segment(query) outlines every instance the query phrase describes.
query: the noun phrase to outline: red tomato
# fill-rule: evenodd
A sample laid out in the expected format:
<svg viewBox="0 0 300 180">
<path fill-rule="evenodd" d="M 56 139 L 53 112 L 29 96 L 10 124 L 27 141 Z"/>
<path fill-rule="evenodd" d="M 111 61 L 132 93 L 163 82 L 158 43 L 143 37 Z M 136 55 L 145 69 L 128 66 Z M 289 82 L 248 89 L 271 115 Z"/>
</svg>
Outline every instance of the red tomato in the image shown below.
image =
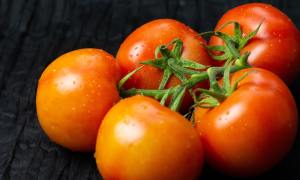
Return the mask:
<svg viewBox="0 0 300 180">
<path fill-rule="evenodd" d="M 210 65 L 211 60 L 201 43 L 206 44 L 204 40 L 192 29 L 180 22 L 170 19 L 158 19 L 145 24 L 137 29 L 127 37 L 121 45 L 117 55 L 117 59 L 120 65 L 122 76 L 132 71 L 141 65 L 140 63 L 154 58 L 154 50 L 160 45 L 164 45 L 169 43 L 176 38 L 180 38 L 183 42 L 183 48 L 182 57 L 205 65 Z M 151 66 L 145 66 L 144 68 L 132 76 L 125 85 L 126 88 L 157 89 L 161 81 L 163 72 L 159 69 Z M 169 87 L 179 84 L 180 82 L 174 75 L 166 86 Z M 191 102 L 191 98 L 185 98 L 185 102 L 184 103 L 187 108 Z"/>
<path fill-rule="evenodd" d="M 256 68 L 240 70 L 232 75 L 232 82 L 235 81 L 247 71 L 254 70 L 240 82 L 236 91 L 218 106 L 212 109 L 208 109 L 196 108 L 195 113 L 196 129 L 200 133 L 206 157 L 210 165 L 223 172 L 235 176 L 255 176 L 271 168 L 285 156 L 293 144 L 296 135 L 297 127 L 297 108 L 294 99 L 286 85 L 274 74 L 266 70 Z"/>
<path fill-rule="evenodd" d="M 119 96 L 116 85 L 120 77 L 118 65 L 111 55 L 101 50 L 95 49 L 81 49 L 64 54 L 51 63 L 45 70 L 41 76 L 38 85 L 36 99 L 36 106 L 39 121 L 43 129 L 50 139 L 59 144 L 75 151 L 94 151 L 98 129 L 103 117 L 113 104 L 119 100 Z"/>
<path fill-rule="evenodd" d="M 203 161 L 203 153 L 200 139 L 197 132 L 189 121 L 179 114 L 161 105 L 155 100 L 151 98 L 138 95 L 120 101 L 108 111 L 104 119 L 98 133 L 95 156 L 98 168 L 104 179 L 140 180 L 145 179 L 151 179 L 155 180 L 162 179 L 176 179 L 180 180 L 185 179 L 196 179 L 201 172 Z"/>
<path fill-rule="evenodd" d="M 256 36 L 251 40 L 248 43 L 242 50 L 242 52 L 250 51 L 249 63 L 253 66 L 263 68 L 273 72 L 283 79 L 284 81 L 289 83 L 293 82 L 300 71 L 300 34 L 298 30 L 291 20 L 282 12 L 273 6 L 261 3 L 251 3 L 236 7 L 226 12 L 219 21 L 216 27 L 216 31 L 224 24 L 229 21 L 236 21 L 241 24 L 241 27 L 244 33 L 247 34 L 255 30 L 260 23 L 263 22 Z M 219 45 L 224 43 L 218 37 L 212 37 L 209 45 Z M 229 25 L 220 31 L 232 35 L 234 30 L 233 25 Z"/>
</svg>

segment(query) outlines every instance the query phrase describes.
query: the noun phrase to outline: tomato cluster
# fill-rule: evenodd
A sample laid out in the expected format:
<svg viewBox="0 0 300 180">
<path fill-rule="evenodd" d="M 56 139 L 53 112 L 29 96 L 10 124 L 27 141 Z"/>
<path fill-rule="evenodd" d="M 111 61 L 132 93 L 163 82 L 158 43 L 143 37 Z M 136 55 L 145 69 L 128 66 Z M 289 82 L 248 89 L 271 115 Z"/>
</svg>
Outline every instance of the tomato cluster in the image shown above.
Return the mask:
<svg viewBox="0 0 300 180">
<path fill-rule="evenodd" d="M 116 58 L 101 49 L 81 49 L 64 54 L 50 64 L 41 75 L 38 85 L 36 97 L 37 115 L 42 128 L 51 140 L 74 151 L 95 152 L 97 166 L 104 179 L 195 179 L 200 176 L 204 161 L 214 168 L 228 175 L 235 176 L 256 176 L 270 169 L 286 155 L 293 144 L 297 131 L 297 107 L 293 97 L 285 83 L 293 83 L 300 70 L 300 33 L 288 17 L 277 9 L 269 5 L 260 3 L 252 3 L 237 7 L 227 12 L 220 20 L 215 30 L 200 35 L 211 37 L 208 45 L 198 33 L 182 23 L 172 19 L 158 19 L 141 26 L 128 36 L 121 45 Z"/>
</svg>

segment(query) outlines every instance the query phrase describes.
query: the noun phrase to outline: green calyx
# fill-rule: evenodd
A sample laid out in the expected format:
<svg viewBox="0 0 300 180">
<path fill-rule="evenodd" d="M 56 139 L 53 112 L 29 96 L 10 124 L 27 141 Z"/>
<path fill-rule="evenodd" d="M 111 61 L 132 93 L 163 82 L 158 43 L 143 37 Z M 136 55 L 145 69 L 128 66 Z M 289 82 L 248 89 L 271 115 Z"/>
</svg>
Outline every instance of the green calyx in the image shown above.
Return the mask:
<svg viewBox="0 0 300 180">
<path fill-rule="evenodd" d="M 194 91 L 193 92 L 193 98 L 196 106 L 198 106 L 204 108 L 210 108 L 218 106 L 219 104 L 225 100 L 237 89 L 238 85 L 238 83 L 246 77 L 249 73 L 249 72 L 246 73 L 241 76 L 231 85 L 230 75 L 231 73 L 236 71 L 236 69 L 243 69 L 248 67 L 246 66 L 241 66 L 237 65 L 233 66 L 234 61 L 227 61 L 223 67 L 214 67 L 210 68 L 207 70 L 208 76 L 210 83 L 210 89 L 206 90 L 208 89 L 199 88 Z M 219 74 L 222 73 L 223 75 L 223 80 L 221 85 L 217 79 L 217 75 Z M 197 97 L 195 94 L 198 92 L 202 93 Z M 241 68 L 236 68 L 239 67 Z"/>
<path fill-rule="evenodd" d="M 164 89 L 171 76 L 174 75 L 184 83 L 187 79 L 186 75 L 190 75 L 199 73 L 200 72 L 195 70 L 201 70 L 208 68 L 206 66 L 192 61 L 190 60 L 184 59 L 181 57 L 183 45 L 183 42 L 179 39 L 174 39 L 170 44 L 166 45 L 162 45 L 156 48 L 155 53 L 155 58 L 156 59 L 143 62 L 141 64 L 154 66 L 155 67 L 160 69 L 163 70 L 163 76 L 161 82 L 159 86 L 158 90 Z M 171 52 L 168 48 L 169 46 L 173 46 Z"/>
<path fill-rule="evenodd" d="M 205 108 L 209 108 L 216 107 L 233 93 L 237 88 L 240 81 L 246 77 L 249 73 L 246 73 L 239 78 L 235 82 L 231 83 L 230 78 L 231 73 L 250 67 L 247 61 L 250 54 L 250 52 L 248 52 L 241 54 L 240 51 L 247 43 L 252 38 L 256 35 L 261 25 L 261 24 L 252 32 L 247 35 L 243 35 L 240 25 L 236 22 L 228 22 L 220 28 L 223 28 L 230 24 L 234 24 L 234 35 L 232 36 L 223 33 L 219 31 L 212 31 L 200 34 L 211 37 L 216 36 L 224 40 L 224 46 L 204 46 L 213 59 L 222 61 L 226 61 L 223 66 L 214 67 L 210 67 L 185 59 L 181 57 L 182 52 L 183 42 L 179 39 L 175 39 L 167 45 L 162 45 L 157 48 L 154 53 L 155 57 L 154 59 L 142 62 L 143 65 L 149 65 L 161 69 L 163 72 L 163 76 L 158 89 L 139 89 L 133 88 L 126 90 L 122 90 L 122 85 L 136 72 L 143 67 L 139 67 L 127 75 L 119 82 L 118 88 L 122 97 L 126 97 L 140 94 L 153 97 L 160 101 L 163 106 L 169 97 L 171 98 L 168 107 L 177 112 L 180 108 L 182 100 L 186 92 L 189 92 L 196 103 L 191 107 L 199 106 Z M 165 89 L 168 82 L 172 75 L 175 75 L 181 82 L 181 84 Z M 193 90 L 193 87 L 199 83 L 204 81 L 209 79 L 210 87 L 211 88 L 207 89 L 200 88 Z M 220 78 L 223 78 L 222 84 L 218 82 Z M 216 55 L 215 51 L 220 53 Z"/>
<path fill-rule="evenodd" d="M 256 35 L 260 28 L 262 24 L 262 22 L 258 25 L 256 29 L 250 33 L 246 35 L 243 35 L 243 32 L 241 28 L 240 24 L 235 21 L 229 21 L 223 25 L 216 31 L 211 31 L 205 32 L 200 34 L 201 36 L 209 38 L 213 36 L 220 38 L 224 41 L 225 45 L 225 46 L 220 45 L 212 46 L 204 46 L 208 51 L 208 52 L 214 60 L 223 61 L 228 61 L 239 58 L 240 54 L 240 50 L 245 47 L 248 42 Z M 224 28 L 231 24 L 235 25 L 234 26 L 234 32 L 233 36 L 231 36 L 220 31 Z M 217 54 L 215 53 L 218 52 Z"/>
</svg>

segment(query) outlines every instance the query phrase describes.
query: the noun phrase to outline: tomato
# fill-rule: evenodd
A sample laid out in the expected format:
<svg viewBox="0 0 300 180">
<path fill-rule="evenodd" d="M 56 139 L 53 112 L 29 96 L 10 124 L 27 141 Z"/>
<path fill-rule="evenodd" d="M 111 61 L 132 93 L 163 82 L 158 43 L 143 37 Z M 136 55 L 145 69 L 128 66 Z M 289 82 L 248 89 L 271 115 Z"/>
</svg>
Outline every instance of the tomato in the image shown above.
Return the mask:
<svg viewBox="0 0 300 180">
<path fill-rule="evenodd" d="M 51 140 L 63 146 L 75 151 L 94 151 L 98 129 L 103 118 L 106 113 L 119 99 L 119 95 L 116 86 L 117 82 L 120 78 L 119 68 L 113 56 L 99 49 L 80 49 L 64 54 L 51 63 L 44 71 L 39 79 L 36 97 L 36 108 L 39 121 L 42 128 Z"/>
<path fill-rule="evenodd" d="M 289 90 L 279 77 L 272 73 L 266 70 L 257 68 L 252 68 L 239 71 L 233 74 L 231 82 L 235 81 L 246 72 L 252 71 L 240 82 L 236 91 L 218 106 L 212 109 L 195 108 L 195 116 L 196 128 L 201 136 L 202 141 L 206 157 L 210 165 L 227 174 L 235 176 L 255 176 L 271 168 L 285 156 L 291 147 L 295 138 L 297 129 L 297 110 L 295 102 Z"/>
<path fill-rule="evenodd" d="M 192 29 L 180 22 L 170 19 L 159 19 L 147 23 L 137 29 L 128 36 L 121 45 L 117 54 L 117 61 L 119 62 L 122 75 L 124 75 L 132 71 L 141 65 L 140 63 L 154 58 L 154 50 L 160 45 L 164 45 L 169 43 L 176 38 L 180 38 L 183 42 L 183 51 L 181 57 L 187 59 L 206 65 L 210 65 L 211 59 L 201 44 L 206 44 L 204 40 Z M 159 69 L 155 67 L 147 65 L 141 70 L 135 74 L 126 82 L 125 87 L 128 88 L 157 89 L 161 81 L 163 72 Z M 179 84 L 180 82 L 174 75 L 166 86 L 169 87 Z M 187 107 L 190 105 L 192 98 L 185 98 L 183 103 Z"/>
<path fill-rule="evenodd" d="M 261 3 L 250 3 L 236 7 L 226 12 L 219 21 L 215 29 L 219 29 L 224 23 L 231 21 L 236 21 L 240 23 L 244 34 L 247 34 L 255 30 L 262 21 L 262 25 L 253 39 L 249 41 L 247 45 L 242 49 L 242 53 L 247 51 L 251 52 L 249 59 L 250 65 L 266 69 L 280 76 L 285 82 L 292 83 L 300 72 L 300 34 L 298 30 L 291 20 L 282 12 L 273 6 Z M 220 31 L 232 35 L 234 31 L 233 25 L 229 25 Z M 214 36 L 210 41 L 210 45 L 218 45 L 222 44 L 222 40 Z"/>
<path fill-rule="evenodd" d="M 178 113 L 160 105 L 157 101 L 149 97 L 137 95 L 120 101 L 112 107 L 106 115 L 102 123 L 98 133 L 95 156 L 98 168 L 104 179 L 120 179 L 124 180 L 141 179 L 195 179 L 200 174 L 203 163 L 203 153 L 200 138 L 195 129 L 190 122 Z"/>
</svg>

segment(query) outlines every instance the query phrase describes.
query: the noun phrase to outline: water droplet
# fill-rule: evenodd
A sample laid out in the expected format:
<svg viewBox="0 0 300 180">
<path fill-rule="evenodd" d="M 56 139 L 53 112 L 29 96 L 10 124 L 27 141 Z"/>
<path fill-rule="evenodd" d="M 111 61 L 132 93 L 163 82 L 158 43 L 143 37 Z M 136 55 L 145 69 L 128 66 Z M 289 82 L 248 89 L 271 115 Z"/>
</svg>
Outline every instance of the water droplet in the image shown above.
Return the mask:
<svg viewBox="0 0 300 180">
<path fill-rule="evenodd" d="M 141 108 L 145 110 L 149 108 L 145 105 L 140 106 L 143 107 Z"/>
</svg>

